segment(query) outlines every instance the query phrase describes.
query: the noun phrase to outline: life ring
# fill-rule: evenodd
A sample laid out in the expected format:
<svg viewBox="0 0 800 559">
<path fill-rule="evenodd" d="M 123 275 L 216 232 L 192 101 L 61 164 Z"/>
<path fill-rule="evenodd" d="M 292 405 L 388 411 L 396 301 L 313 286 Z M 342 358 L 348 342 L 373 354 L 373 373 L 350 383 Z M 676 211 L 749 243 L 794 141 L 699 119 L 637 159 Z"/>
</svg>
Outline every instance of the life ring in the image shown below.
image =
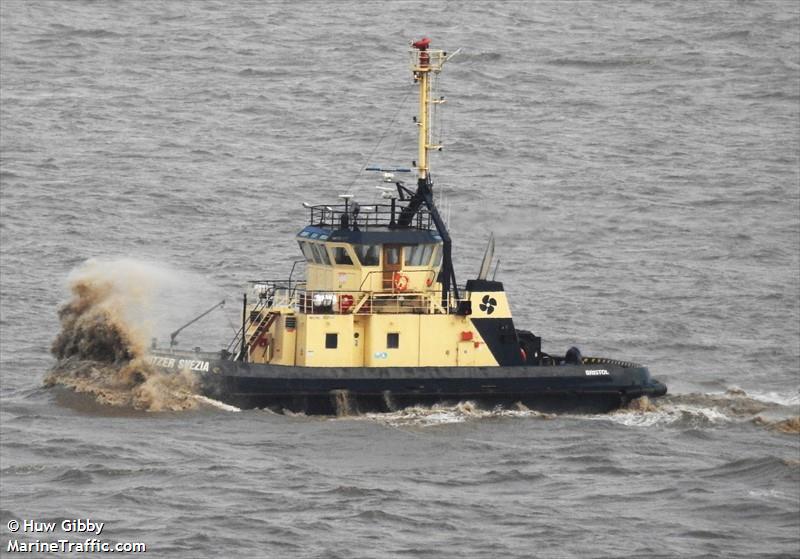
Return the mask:
<svg viewBox="0 0 800 559">
<path fill-rule="evenodd" d="M 267 347 L 268 343 L 266 338 L 265 337 L 261 337 L 263 338 L 260 338 L 258 343 L 260 347 L 264 348 Z"/>
<path fill-rule="evenodd" d="M 397 291 L 404 291 L 408 288 L 409 278 L 403 274 L 395 273 L 394 278 L 394 286 Z"/>
<path fill-rule="evenodd" d="M 354 299 L 352 295 L 348 294 L 344 294 L 339 297 L 340 305 L 340 309 L 342 313 L 346 313 L 354 304 Z"/>
</svg>

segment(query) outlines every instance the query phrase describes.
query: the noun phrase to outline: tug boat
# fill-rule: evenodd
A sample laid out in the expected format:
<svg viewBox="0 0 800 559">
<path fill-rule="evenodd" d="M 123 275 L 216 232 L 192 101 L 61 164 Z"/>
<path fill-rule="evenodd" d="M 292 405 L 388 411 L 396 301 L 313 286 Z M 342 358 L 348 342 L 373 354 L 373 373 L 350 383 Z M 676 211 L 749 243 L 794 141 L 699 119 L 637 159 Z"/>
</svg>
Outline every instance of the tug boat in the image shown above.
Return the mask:
<svg viewBox="0 0 800 559">
<path fill-rule="evenodd" d="M 407 406 L 472 401 L 485 406 L 524 406 L 542 411 L 607 412 L 641 396 L 664 396 L 667 386 L 653 379 L 645 366 L 620 360 L 583 356 L 574 346 L 562 355 L 544 353 L 540 336 L 516 327 L 502 282 L 489 278 L 495 243 L 490 239 L 478 276 L 459 287 L 451 257 L 452 239 L 434 200 L 434 186 L 429 165 L 429 153 L 442 147 L 431 140 L 432 106 L 445 101 L 432 95 L 432 81 L 454 54 L 432 49 L 427 37 L 410 45 L 411 69 L 419 94 L 416 188 L 410 188 L 393 176 L 415 169 L 368 167 L 384 174 L 383 203 L 363 207 L 349 194 L 340 196 L 340 204 L 307 205 L 309 220 L 296 237 L 306 264 L 306 278 L 253 281 L 254 301 L 243 296 L 241 328 L 225 350 L 214 353 L 178 351 L 171 342 L 169 349 L 151 348 L 149 360 L 154 366 L 170 371 L 189 368 L 201 376 L 204 395 L 242 408 L 267 407 L 277 411 L 334 414 L 397 410 Z"/>
</svg>

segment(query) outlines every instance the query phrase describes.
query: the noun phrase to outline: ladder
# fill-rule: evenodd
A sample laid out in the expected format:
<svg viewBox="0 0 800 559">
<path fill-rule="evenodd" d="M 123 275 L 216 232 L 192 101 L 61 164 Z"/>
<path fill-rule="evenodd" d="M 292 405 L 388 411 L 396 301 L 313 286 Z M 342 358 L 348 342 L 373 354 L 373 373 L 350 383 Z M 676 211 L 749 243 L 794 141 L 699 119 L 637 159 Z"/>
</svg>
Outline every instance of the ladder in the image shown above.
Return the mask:
<svg viewBox="0 0 800 559">
<path fill-rule="evenodd" d="M 246 343 L 246 349 L 248 357 L 252 353 L 253 345 L 258 342 L 262 335 L 267 332 L 277 319 L 280 313 L 270 312 L 265 315 L 261 315 L 261 319 L 258 324 L 254 332 Z"/>
<path fill-rule="evenodd" d="M 251 318 L 248 323 L 239 328 L 234 337 L 228 345 L 225 352 L 229 355 L 234 355 L 233 359 L 237 361 L 242 359 L 243 356 L 241 350 L 242 345 L 241 342 L 243 336 L 246 336 L 247 331 L 253 323 Z M 251 311 L 250 316 L 257 313 L 260 318 L 259 323 L 260 327 L 268 316 L 269 317 L 273 313 L 269 313 L 265 316 L 262 312 L 268 305 L 266 299 L 259 299 L 259 301 Z M 249 344 L 247 350 L 249 354 Z"/>
</svg>

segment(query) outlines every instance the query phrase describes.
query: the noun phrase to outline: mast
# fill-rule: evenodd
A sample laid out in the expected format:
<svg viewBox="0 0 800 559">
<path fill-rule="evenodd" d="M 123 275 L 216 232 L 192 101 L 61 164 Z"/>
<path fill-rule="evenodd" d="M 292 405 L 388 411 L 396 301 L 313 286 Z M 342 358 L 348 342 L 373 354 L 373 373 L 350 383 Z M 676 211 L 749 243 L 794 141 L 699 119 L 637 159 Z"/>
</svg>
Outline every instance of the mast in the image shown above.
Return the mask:
<svg viewBox="0 0 800 559">
<path fill-rule="evenodd" d="M 430 50 L 430 38 L 424 38 L 411 44 L 411 67 L 414 78 L 419 87 L 419 111 L 416 121 L 419 128 L 418 143 L 418 159 L 416 163 L 418 174 L 418 184 L 417 189 L 401 212 L 398 222 L 399 226 L 406 227 L 411 224 L 414 216 L 424 204 L 427 208 L 442 240 L 443 257 L 440 278 L 442 285 L 442 306 L 447 309 L 450 305 L 449 294 L 452 287 L 455 299 L 459 298 L 458 290 L 451 255 L 452 242 L 444 222 L 435 205 L 433 198 L 433 187 L 428 160 L 428 152 L 432 149 L 441 150 L 441 146 L 431 144 L 431 105 L 435 103 L 443 103 L 444 99 L 431 100 L 432 75 L 441 72 L 443 65 L 448 59 L 447 53 L 441 50 Z"/>
<path fill-rule="evenodd" d="M 425 179 L 429 173 L 428 152 L 432 149 L 441 149 L 440 145 L 431 145 L 431 104 L 443 103 L 443 99 L 435 100 L 431 98 L 432 80 L 432 73 L 439 73 L 446 58 L 446 52 L 428 50 L 430 45 L 430 39 L 424 38 L 412 44 L 412 70 L 415 80 L 419 86 L 419 105 L 417 123 L 419 128 L 417 170 L 420 179 Z"/>
</svg>

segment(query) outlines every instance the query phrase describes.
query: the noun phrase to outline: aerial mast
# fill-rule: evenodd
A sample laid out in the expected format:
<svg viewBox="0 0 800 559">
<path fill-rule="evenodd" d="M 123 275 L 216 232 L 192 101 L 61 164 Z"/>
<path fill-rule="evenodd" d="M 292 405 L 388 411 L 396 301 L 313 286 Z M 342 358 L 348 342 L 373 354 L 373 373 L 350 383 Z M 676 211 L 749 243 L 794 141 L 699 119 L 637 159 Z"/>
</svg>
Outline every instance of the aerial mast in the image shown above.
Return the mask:
<svg viewBox="0 0 800 559">
<path fill-rule="evenodd" d="M 444 102 L 443 98 L 435 100 L 431 98 L 432 76 L 441 72 L 443 65 L 449 58 L 445 51 L 430 49 L 430 39 L 424 38 L 411 44 L 411 67 L 415 82 L 419 84 L 419 112 L 416 121 L 419 128 L 418 145 L 418 158 L 415 163 L 418 173 L 417 189 L 401 212 L 398 222 L 399 227 L 406 227 L 410 225 L 414 216 L 423 205 L 427 208 L 442 240 L 443 259 L 441 272 L 439 278 L 442 284 L 442 307 L 449 308 L 453 302 L 450 298 L 451 289 L 456 302 L 459 297 L 451 253 L 452 242 L 445 223 L 438 211 L 433 198 L 433 184 L 430 174 L 428 152 L 432 149 L 440 150 L 442 146 L 431 144 L 431 104 Z"/>
<path fill-rule="evenodd" d="M 426 179 L 429 172 L 428 153 L 431 149 L 441 150 L 441 146 L 431 144 L 431 105 L 444 102 L 444 99 L 432 99 L 432 74 L 440 72 L 443 64 L 447 58 L 446 53 L 440 50 L 429 50 L 431 39 L 424 38 L 412 44 L 412 70 L 415 82 L 419 84 L 419 107 L 416 121 L 419 128 L 417 170 L 420 179 Z"/>
</svg>

